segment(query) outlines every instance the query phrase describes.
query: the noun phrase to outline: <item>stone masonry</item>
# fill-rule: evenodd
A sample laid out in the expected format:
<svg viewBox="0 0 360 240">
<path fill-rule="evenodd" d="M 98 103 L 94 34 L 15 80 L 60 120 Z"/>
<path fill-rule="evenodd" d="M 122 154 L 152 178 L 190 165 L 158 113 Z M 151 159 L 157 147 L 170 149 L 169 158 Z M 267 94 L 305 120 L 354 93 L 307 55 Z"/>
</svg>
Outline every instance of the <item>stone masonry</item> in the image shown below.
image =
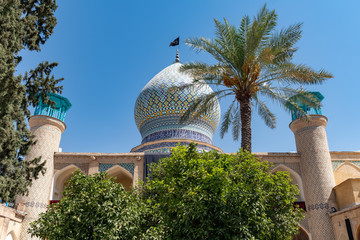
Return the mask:
<svg viewBox="0 0 360 240">
<path fill-rule="evenodd" d="M 307 119 L 303 118 L 297 119 L 290 123 L 290 127 L 295 136 L 297 150 L 300 155 L 300 163 L 303 179 L 304 190 L 308 214 L 309 224 L 310 231 L 313 239 L 320 240 L 334 240 L 333 228 L 329 214 L 331 207 L 335 206 L 335 202 L 332 195 L 332 190 L 335 185 L 335 183 L 325 128 L 327 123 L 327 118 L 320 115 L 311 115 Z"/>
<path fill-rule="evenodd" d="M 52 117 L 40 115 L 35 115 L 30 118 L 29 123 L 31 131 L 37 141 L 29 153 L 26 157 L 28 159 L 32 159 L 41 156 L 42 161 L 46 161 L 45 168 L 46 166 L 46 171 L 45 175 L 40 175 L 38 179 L 34 181 L 29 191 L 28 196 L 19 197 L 16 203 L 25 205 L 25 211 L 27 214 L 22 225 L 22 229 L 20 239 L 27 240 L 32 238 L 27 234 L 27 230 L 29 227 L 29 223 L 37 219 L 39 214 L 45 211 L 49 201 L 54 168 L 54 153 L 58 151 L 62 132 L 65 130 L 66 126 L 62 121 Z"/>
</svg>

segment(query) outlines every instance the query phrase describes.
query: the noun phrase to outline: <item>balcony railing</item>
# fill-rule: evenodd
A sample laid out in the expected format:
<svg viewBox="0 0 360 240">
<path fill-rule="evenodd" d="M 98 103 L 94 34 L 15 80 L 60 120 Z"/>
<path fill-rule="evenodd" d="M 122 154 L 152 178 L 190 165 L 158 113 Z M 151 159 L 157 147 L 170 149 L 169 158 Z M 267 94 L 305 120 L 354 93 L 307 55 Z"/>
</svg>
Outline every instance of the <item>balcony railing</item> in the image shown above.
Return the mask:
<svg viewBox="0 0 360 240">
<path fill-rule="evenodd" d="M 60 109 L 59 110 L 51 108 L 52 107 L 45 107 L 37 106 L 35 110 L 34 116 L 35 115 L 44 115 L 53 117 L 59 119 L 59 120 L 63 121 L 65 120 L 66 112 L 65 112 Z"/>
</svg>

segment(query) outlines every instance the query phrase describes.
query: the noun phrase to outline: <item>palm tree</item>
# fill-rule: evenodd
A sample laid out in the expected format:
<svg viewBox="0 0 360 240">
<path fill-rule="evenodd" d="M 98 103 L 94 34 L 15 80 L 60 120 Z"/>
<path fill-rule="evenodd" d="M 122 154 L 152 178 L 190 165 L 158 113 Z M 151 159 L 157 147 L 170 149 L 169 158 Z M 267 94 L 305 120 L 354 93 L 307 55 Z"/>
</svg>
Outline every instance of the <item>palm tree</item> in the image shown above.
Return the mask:
<svg viewBox="0 0 360 240">
<path fill-rule="evenodd" d="M 196 62 L 183 65 L 181 71 L 190 73 L 194 79 L 192 83 L 182 88 L 199 87 L 204 84 L 208 84 L 212 86 L 217 86 L 213 94 L 205 95 L 196 100 L 184 115 L 182 121 L 191 120 L 211 109 L 215 97 L 219 99 L 234 94 L 234 100 L 223 116 L 220 134 L 222 138 L 231 126 L 234 140 L 238 140 L 241 131 L 241 147 L 251 152 L 251 119 L 253 107 L 257 108 L 259 114 L 270 128 L 276 128 L 276 118 L 263 101 L 261 97 L 268 97 L 287 109 L 291 108 L 303 111 L 291 96 L 297 95 L 301 96 L 311 105 L 319 107 L 320 102 L 301 88 L 295 89 L 291 85 L 301 85 L 319 84 L 333 76 L 324 70 L 315 71 L 304 64 L 296 64 L 291 62 L 294 54 L 298 49 L 294 46 L 301 37 L 301 24 L 295 24 L 276 32 L 277 15 L 274 10 L 270 12 L 265 5 L 251 22 L 249 16 L 244 16 L 238 28 L 229 24 L 225 18 L 223 24 L 215 19 L 215 39 L 197 38 L 188 38 L 185 43 L 198 52 L 204 51 L 212 55 L 218 63 L 212 65 Z"/>
</svg>

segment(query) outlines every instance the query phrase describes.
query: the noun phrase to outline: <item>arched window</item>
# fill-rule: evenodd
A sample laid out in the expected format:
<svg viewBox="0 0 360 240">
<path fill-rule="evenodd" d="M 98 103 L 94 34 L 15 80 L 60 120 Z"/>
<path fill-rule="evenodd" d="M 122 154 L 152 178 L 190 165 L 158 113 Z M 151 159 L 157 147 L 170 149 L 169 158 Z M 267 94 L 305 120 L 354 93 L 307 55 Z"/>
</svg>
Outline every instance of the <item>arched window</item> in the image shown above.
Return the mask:
<svg viewBox="0 0 360 240">
<path fill-rule="evenodd" d="M 348 240 L 349 238 L 348 239 L 347 234 L 341 233 L 338 239 L 339 240 Z M 359 239 L 358 237 L 357 239 Z"/>
<path fill-rule="evenodd" d="M 293 240 L 310 240 L 310 238 L 307 232 L 300 226 L 299 229 L 300 233 L 299 231 L 299 234 L 293 237 Z"/>
<path fill-rule="evenodd" d="M 73 172 L 80 169 L 74 165 L 70 165 L 66 167 L 55 173 L 53 183 L 53 192 L 51 201 L 52 200 L 59 200 L 63 197 L 62 193 L 66 184 Z"/>
<path fill-rule="evenodd" d="M 16 237 L 13 231 L 12 231 L 9 233 L 8 234 L 5 239 L 6 240 L 16 240 Z"/>
<path fill-rule="evenodd" d="M 335 169 L 334 176 L 336 185 L 340 184 L 341 183 L 350 178 L 360 178 L 360 168 L 352 163 L 345 162 Z"/>
<path fill-rule="evenodd" d="M 359 240 L 360 240 L 360 224 L 359 224 L 356 231 L 356 238 L 354 239 Z"/>
<path fill-rule="evenodd" d="M 133 177 L 131 173 L 129 172 L 124 168 L 118 165 L 116 165 L 105 171 L 108 173 L 109 177 L 111 177 L 115 178 L 115 182 L 118 183 L 122 184 L 127 191 L 130 191 L 132 186 L 133 181 Z"/>
<path fill-rule="evenodd" d="M 273 172 L 282 171 L 286 171 L 290 173 L 290 177 L 292 180 L 292 184 L 298 186 L 299 190 L 299 196 L 297 197 L 297 201 L 301 202 L 305 201 L 305 199 L 303 187 L 302 181 L 300 175 L 292 169 L 282 164 L 281 164 L 277 166 L 271 171 Z"/>
</svg>

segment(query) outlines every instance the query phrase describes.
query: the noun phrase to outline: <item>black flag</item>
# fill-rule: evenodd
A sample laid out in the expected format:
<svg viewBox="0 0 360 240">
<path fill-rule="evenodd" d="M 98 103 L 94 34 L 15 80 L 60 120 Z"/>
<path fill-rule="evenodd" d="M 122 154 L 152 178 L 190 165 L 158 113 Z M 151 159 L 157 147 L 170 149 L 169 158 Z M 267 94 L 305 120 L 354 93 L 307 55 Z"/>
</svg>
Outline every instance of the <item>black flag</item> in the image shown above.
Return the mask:
<svg viewBox="0 0 360 240">
<path fill-rule="evenodd" d="M 172 41 L 169 46 L 175 46 L 179 45 L 179 37 L 178 37 Z"/>
</svg>

